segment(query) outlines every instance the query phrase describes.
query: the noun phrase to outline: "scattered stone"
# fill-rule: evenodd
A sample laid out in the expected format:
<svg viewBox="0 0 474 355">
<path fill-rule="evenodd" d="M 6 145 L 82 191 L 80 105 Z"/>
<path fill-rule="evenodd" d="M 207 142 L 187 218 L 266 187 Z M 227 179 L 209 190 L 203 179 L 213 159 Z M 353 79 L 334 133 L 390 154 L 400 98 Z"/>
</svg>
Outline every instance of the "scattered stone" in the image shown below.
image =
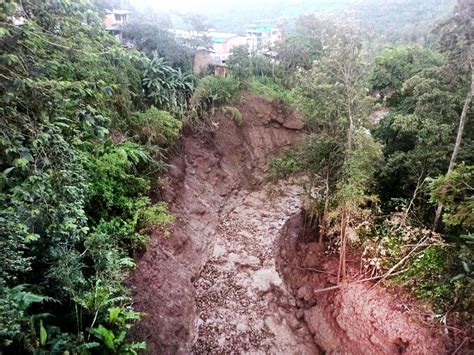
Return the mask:
<svg viewBox="0 0 474 355">
<path fill-rule="evenodd" d="M 198 329 L 198 338 L 192 353 L 285 353 L 318 354 L 305 325 L 292 314 L 297 311 L 295 300 L 285 288 L 276 268 L 273 250 L 278 230 L 272 225 L 281 226 L 299 203 L 299 188 L 289 188 L 289 195 L 280 195 L 270 205 L 266 191 L 240 191 L 229 196 L 223 209 L 215 236 L 216 240 L 212 252 L 212 257 L 203 268 L 196 283 L 197 305 L 200 318 L 209 320 Z"/>
<path fill-rule="evenodd" d="M 190 213 L 196 215 L 204 215 L 206 213 L 206 209 L 205 206 L 201 205 L 196 205 L 190 209 Z"/>
<path fill-rule="evenodd" d="M 248 329 L 246 325 L 242 323 L 239 323 L 236 328 L 238 331 L 243 332 L 247 331 L 247 329 Z"/>
<path fill-rule="evenodd" d="M 224 255 L 226 251 L 225 247 L 223 245 L 216 243 L 214 246 L 212 257 L 214 258 L 218 258 Z"/>
<path fill-rule="evenodd" d="M 308 285 L 304 285 L 298 289 L 297 293 L 297 297 L 306 301 L 307 301 L 314 297 L 313 296 L 311 290 L 311 289 Z"/>
<path fill-rule="evenodd" d="M 252 277 L 253 278 L 252 287 L 263 293 L 269 292 L 272 286 L 281 286 L 282 282 L 276 270 L 266 269 L 262 269 L 255 272 Z"/>
<path fill-rule="evenodd" d="M 289 115 L 283 124 L 283 125 L 285 128 L 295 130 L 300 130 L 304 128 L 305 124 L 302 119 L 298 117 L 295 115 L 291 115 L 290 117 Z"/>
<path fill-rule="evenodd" d="M 244 257 L 239 261 L 237 263 L 244 266 L 257 266 L 260 264 L 260 260 L 257 257 L 253 256 L 246 256 L 248 257 Z"/>
<path fill-rule="evenodd" d="M 304 310 L 302 309 L 298 309 L 295 314 L 296 318 L 300 320 L 304 318 Z"/>
</svg>

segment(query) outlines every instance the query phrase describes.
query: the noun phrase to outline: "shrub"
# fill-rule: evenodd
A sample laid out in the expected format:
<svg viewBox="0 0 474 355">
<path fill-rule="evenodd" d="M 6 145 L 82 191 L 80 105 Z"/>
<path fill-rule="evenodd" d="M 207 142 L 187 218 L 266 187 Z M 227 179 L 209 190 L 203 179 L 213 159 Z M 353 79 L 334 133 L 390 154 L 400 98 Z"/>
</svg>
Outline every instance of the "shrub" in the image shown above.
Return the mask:
<svg viewBox="0 0 474 355">
<path fill-rule="evenodd" d="M 180 135 L 182 124 L 179 120 L 175 118 L 169 113 L 165 111 L 161 111 L 152 106 L 149 109 L 142 113 L 137 113 L 133 115 L 130 124 L 131 132 L 137 134 L 140 142 L 144 144 L 148 143 L 154 145 L 158 145 L 168 147 L 174 145 L 177 141 Z"/>
<path fill-rule="evenodd" d="M 259 78 L 255 78 L 247 83 L 247 86 L 250 91 L 256 95 L 264 97 L 270 100 L 279 100 L 288 105 L 294 106 L 298 106 L 298 101 L 299 101 L 297 93 L 293 90 L 289 90 L 276 82 L 268 78 L 261 77 Z"/>
<path fill-rule="evenodd" d="M 232 50 L 232 52 L 226 62 L 233 76 L 234 77 L 241 81 L 245 81 L 254 77 L 275 77 L 275 75 L 281 75 L 281 70 L 279 65 L 276 65 L 261 55 L 250 55 L 247 46 L 238 46 Z"/>
<path fill-rule="evenodd" d="M 192 94 L 194 87 L 194 79 L 192 75 L 187 73 L 183 73 L 180 69 L 175 69 L 169 65 L 155 53 L 152 60 L 148 62 L 145 59 L 146 65 L 143 74 L 143 84 L 144 92 L 149 101 L 160 108 L 169 111 L 178 116 L 183 116 L 188 108 L 188 101 Z"/>
<path fill-rule="evenodd" d="M 388 88 L 397 91 L 401 89 L 404 82 L 410 78 L 426 69 L 440 66 L 442 62 L 442 57 L 438 54 L 428 49 L 418 46 L 399 46 L 392 48 L 388 48 L 381 52 L 375 59 L 368 78 L 369 84 L 372 90 L 382 90 Z"/>
<path fill-rule="evenodd" d="M 444 243 L 440 236 L 429 229 L 400 224 L 400 216 L 393 214 L 392 219 L 358 232 L 362 239 L 364 250 L 362 258 L 365 268 L 372 269 L 373 273 L 382 275 L 389 270 L 401 260 L 420 242 L 420 247 L 401 265 L 394 272 L 404 270 L 404 272 L 392 278 L 391 282 L 402 285 L 414 293 L 418 298 L 426 300 L 434 304 L 437 309 L 442 312 L 449 308 L 469 320 L 471 316 L 468 311 L 472 303 L 472 292 L 474 287 L 473 260 L 472 246 L 466 245 L 449 245 Z"/>
<path fill-rule="evenodd" d="M 295 156 L 289 153 L 281 157 L 277 157 L 270 160 L 269 165 L 269 172 L 268 179 L 275 181 L 286 178 L 292 175 L 301 170 L 301 166 L 299 165 L 297 160 Z"/>
<path fill-rule="evenodd" d="M 215 109 L 234 102 L 240 98 L 241 91 L 239 82 L 233 78 L 227 77 L 207 76 L 200 80 L 190 102 L 190 111 L 187 117 L 192 120 L 197 120 L 205 118 L 206 114 L 213 113 Z"/>
<path fill-rule="evenodd" d="M 241 126 L 243 122 L 242 114 L 241 113 L 237 108 L 229 106 L 225 106 L 221 108 L 221 109 L 224 114 L 229 114 L 231 117 L 233 121 L 237 126 Z"/>
<path fill-rule="evenodd" d="M 128 120 L 131 113 L 142 107 L 145 100 L 142 85 L 143 66 L 148 61 L 142 54 L 124 48 L 106 32 L 100 17 L 87 1 L 32 0 L 22 4 L 22 8 L 28 15 L 23 26 L 15 26 L 11 21 L 16 6 L 8 7 L 0 29 L 2 63 L 0 70 L 2 133 L 0 140 L 0 294 L 0 353 L 89 353 L 93 347 L 95 353 L 132 353 L 144 345 L 139 343 L 129 343 L 125 335 L 139 315 L 132 310 L 125 280 L 134 263 L 130 256 L 146 243 L 148 231 L 153 223 L 163 224 L 171 220 L 165 206 L 153 206 L 148 197 L 150 183 L 149 166 L 160 165 L 149 155 L 149 145 L 128 142 L 117 145 L 110 138 L 109 129 Z M 178 124 L 169 118 L 153 119 L 145 115 L 144 126 L 159 125 L 159 131 L 169 143 L 179 132 Z M 108 310 L 119 307 L 122 311 L 113 311 L 115 317 L 109 317 Z"/>
</svg>

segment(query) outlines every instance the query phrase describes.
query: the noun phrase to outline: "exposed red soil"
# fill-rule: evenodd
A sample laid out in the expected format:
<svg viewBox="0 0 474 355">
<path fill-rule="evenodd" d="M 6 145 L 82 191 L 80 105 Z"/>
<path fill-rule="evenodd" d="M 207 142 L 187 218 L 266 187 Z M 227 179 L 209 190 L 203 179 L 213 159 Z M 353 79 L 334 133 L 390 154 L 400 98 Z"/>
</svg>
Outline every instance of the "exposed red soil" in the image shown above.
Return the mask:
<svg viewBox="0 0 474 355">
<path fill-rule="evenodd" d="M 308 237 L 303 237 L 304 218 L 302 213 L 292 217 L 282 229 L 278 245 L 280 249 L 277 263 L 285 281 L 297 298 L 301 316 L 306 322 L 316 342 L 325 353 L 366 354 L 443 354 L 448 353 L 446 348 L 447 340 L 439 326 L 427 324 L 421 317 L 408 311 L 403 301 L 382 287 L 374 287 L 371 282 L 359 283 L 352 277 L 359 269 L 360 259 L 349 261 L 349 278 L 339 289 L 323 292 L 316 291 L 337 285 L 338 256 L 325 256 L 324 246 L 315 241 L 307 241 Z"/>
<path fill-rule="evenodd" d="M 333 273 L 337 268 L 337 259 L 324 257 L 318 244 L 301 240 L 301 186 L 294 182 L 284 182 L 281 190 L 264 180 L 267 161 L 303 138 L 302 121 L 298 114 L 282 105 L 245 93 L 236 106 L 242 114 L 243 124 L 238 126 L 228 117 L 220 113 L 212 118 L 219 126 L 211 132 L 188 132 L 183 139 L 179 154 L 171 161 L 170 182 L 163 195 L 176 219 L 169 238 L 159 231 L 153 234 L 148 248 L 130 279 L 136 308 L 146 314 L 134 329 L 135 337 L 146 341 L 150 354 L 219 353 L 279 353 L 318 354 L 321 350 L 326 353 L 373 354 L 445 354 L 444 339 L 435 328 L 422 324 L 414 317 L 398 308 L 397 301 L 388 291 L 378 288 L 372 290 L 368 284 L 348 283 L 339 290 L 316 295 L 313 290 L 335 284 Z M 324 273 L 311 271 L 307 268 L 320 269 Z"/>
</svg>

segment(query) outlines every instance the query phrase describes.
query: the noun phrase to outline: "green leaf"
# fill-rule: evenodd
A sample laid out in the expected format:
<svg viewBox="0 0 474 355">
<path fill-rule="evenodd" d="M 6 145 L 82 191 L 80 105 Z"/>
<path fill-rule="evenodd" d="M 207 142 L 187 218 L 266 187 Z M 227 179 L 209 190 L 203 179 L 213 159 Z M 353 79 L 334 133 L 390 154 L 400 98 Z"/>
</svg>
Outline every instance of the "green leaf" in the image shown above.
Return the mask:
<svg viewBox="0 0 474 355">
<path fill-rule="evenodd" d="M 46 330 L 43 325 L 43 321 L 41 319 L 40 321 L 40 343 L 43 347 L 46 343 L 46 342 L 48 335 Z"/>
<path fill-rule="evenodd" d="M 6 28 L 0 27 L 0 38 L 2 38 L 2 37 L 10 35 L 10 33 Z"/>
<path fill-rule="evenodd" d="M 470 269 L 468 265 L 464 260 L 462 263 L 464 269 L 466 273 L 470 273 Z"/>
<path fill-rule="evenodd" d="M 26 242 L 32 242 L 36 241 L 41 237 L 37 234 L 33 233 L 29 233 L 28 235 L 27 233 L 25 240 L 26 238 Z"/>
<path fill-rule="evenodd" d="M 465 274 L 463 273 L 461 274 L 459 274 L 449 280 L 452 282 L 456 281 L 465 277 Z"/>
<path fill-rule="evenodd" d="M 114 323 L 116 321 L 122 310 L 122 307 L 113 307 L 108 309 L 108 312 L 109 310 L 108 320 L 110 323 Z"/>
<path fill-rule="evenodd" d="M 13 163 L 14 167 L 23 168 L 27 166 L 28 164 L 28 160 L 24 158 L 18 158 L 13 161 Z"/>
<path fill-rule="evenodd" d="M 11 167 L 6 169 L 3 171 L 3 173 L 5 176 L 9 174 L 14 168 L 15 170 L 15 167 Z"/>
<path fill-rule="evenodd" d="M 90 333 L 94 335 L 98 338 L 103 341 L 107 348 L 111 350 L 115 350 L 115 346 L 114 339 L 115 341 L 115 336 L 112 331 L 109 330 L 102 325 L 100 325 L 96 328 L 93 328 L 89 330 Z"/>
</svg>

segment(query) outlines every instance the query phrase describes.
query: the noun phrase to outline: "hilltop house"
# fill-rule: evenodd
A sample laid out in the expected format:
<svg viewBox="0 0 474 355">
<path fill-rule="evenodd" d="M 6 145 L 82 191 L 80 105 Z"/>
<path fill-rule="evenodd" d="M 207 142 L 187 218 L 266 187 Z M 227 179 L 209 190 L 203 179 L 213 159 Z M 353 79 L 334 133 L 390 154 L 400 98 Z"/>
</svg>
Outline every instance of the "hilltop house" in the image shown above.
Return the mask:
<svg viewBox="0 0 474 355">
<path fill-rule="evenodd" d="M 264 53 L 269 51 L 276 43 L 282 39 L 282 33 L 281 29 L 277 27 L 276 23 L 274 21 L 262 20 L 246 26 L 246 32 L 247 44 L 249 48 L 250 53 Z"/>
<path fill-rule="evenodd" d="M 247 45 L 246 37 L 234 33 L 216 32 L 211 31 L 206 34 L 211 38 L 213 53 L 213 58 L 214 64 L 225 64 L 226 61 L 231 53 L 233 48 Z"/>
<path fill-rule="evenodd" d="M 125 23 L 129 21 L 131 17 L 132 12 L 125 10 L 108 10 L 103 20 L 106 30 L 120 40 L 122 40 L 122 27 Z"/>
<path fill-rule="evenodd" d="M 203 47 L 199 47 L 196 51 L 193 61 L 193 73 L 195 74 L 199 74 L 204 72 L 206 73 L 210 70 L 212 65 L 213 65 L 213 50 Z"/>
<path fill-rule="evenodd" d="M 201 47 L 197 48 L 193 64 L 193 72 L 197 74 L 210 69 L 217 75 L 225 76 L 226 71 L 225 64 L 232 51 L 232 49 L 238 46 L 247 45 L 247 41 L 246 37 L 234 33 L 218 32 L 214 31 L 202 32 L 178 30 L 175 29 L 170 31 L 180 38 L 189 39 L 203 37 L 209 38 L 211 43 L 211 48 L 207 48 Z"/>
</svg>

